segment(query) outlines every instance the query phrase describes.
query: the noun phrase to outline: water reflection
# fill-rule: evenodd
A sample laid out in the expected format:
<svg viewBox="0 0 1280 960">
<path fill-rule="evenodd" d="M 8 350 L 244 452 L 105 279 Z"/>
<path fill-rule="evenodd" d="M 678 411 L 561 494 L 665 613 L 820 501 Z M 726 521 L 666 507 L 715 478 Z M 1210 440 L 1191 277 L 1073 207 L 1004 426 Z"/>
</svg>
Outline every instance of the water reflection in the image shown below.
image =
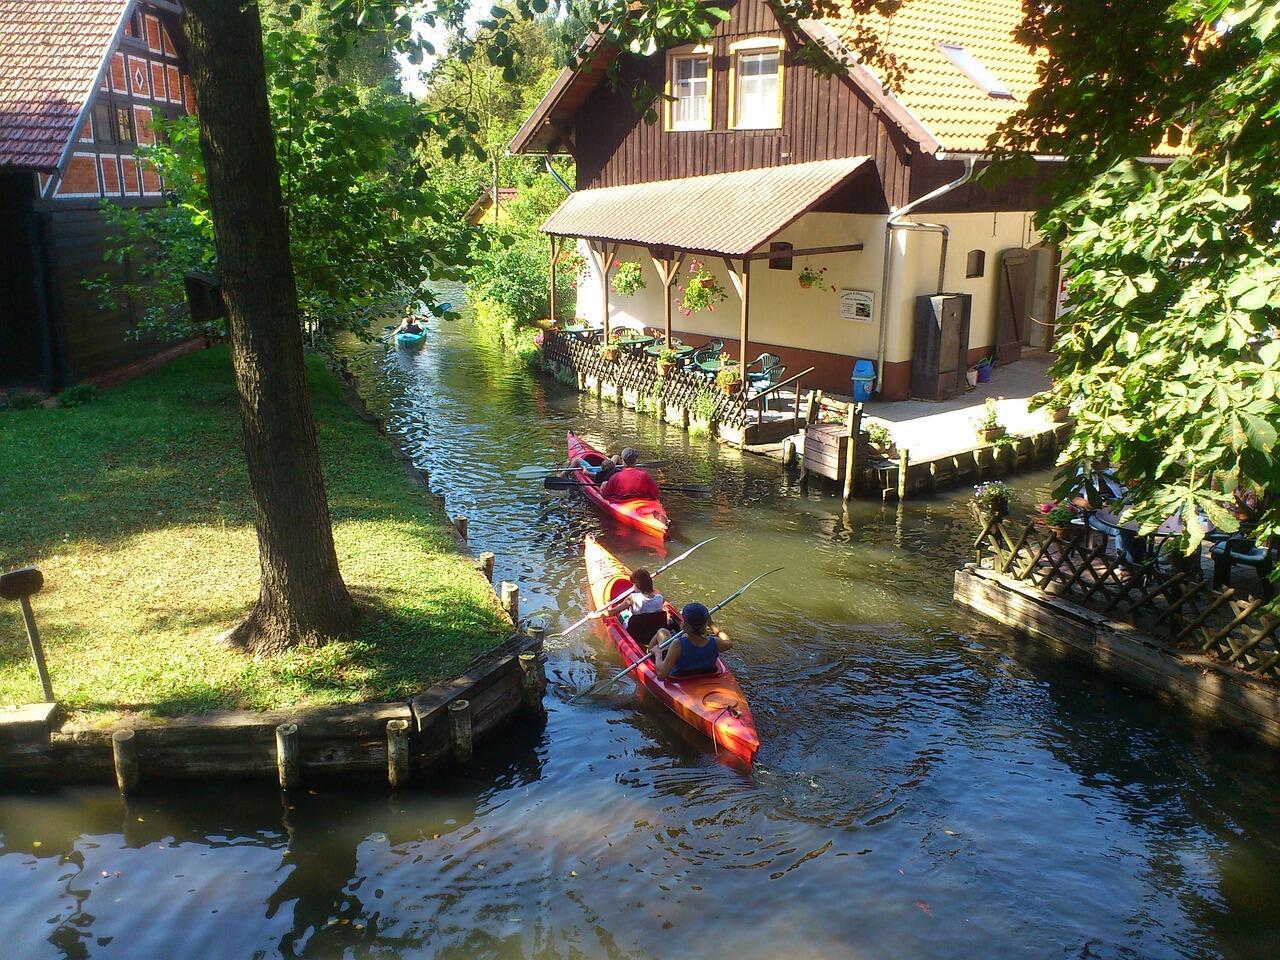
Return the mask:
<svg viewBox="0 0 1280 960">
<path fill-rule="evenodd" d="M 0 796 L 0 932 L 16 957 L 1016 957 L 1265 957 L 1280 955 L 1280 858 L 1272 827 L 1280 810 L 1280 773 L 1272 756 L 1232 737 L 1199 730 L 1178 712 L 963 616 L 950 602 L 950 571 L 968 556 L 973 532 L 959 495 L 899 505 L 841 504 L 759 461 L 531 377 L 453 325 L 444 325 L 416 355 L 355 350 L 360 376 L 455 512 L 469 515 L 472 546 L 497 553 L 497 576 L 521 583 L 522 607 L 562 629 L 585 609 L 581 538 L 593 532 L 630 562 L 658 563 L 664 548 L 593 515 L 575 495 L 553 494 L 509 474 L 517 466 L 560 463 L 568 426 L 609 447 L 632 442 L 674 461 L 667 475 L 716 485 L 713 498 L 672 500 L 678 543 L 720 538 L 663 576 L 671 597 L 721 597 L 764 567 L 786 565 L 723 614 L 742 643 L 735 665 L 763 736 L 758 765 L 749 773 L 717 761 L 706 743 L 625 686 L 585 703 L 566 700 L 617 663 L 589 628 L 549 644 L 547 720 L 513 730 L 479 754 L 472 770 L 441 773 L 423 791 L 354 793 L 325 785 L 287 799 L 261 784 L 182 790 L 123 804 L 105 789 Z"/>
</svg>

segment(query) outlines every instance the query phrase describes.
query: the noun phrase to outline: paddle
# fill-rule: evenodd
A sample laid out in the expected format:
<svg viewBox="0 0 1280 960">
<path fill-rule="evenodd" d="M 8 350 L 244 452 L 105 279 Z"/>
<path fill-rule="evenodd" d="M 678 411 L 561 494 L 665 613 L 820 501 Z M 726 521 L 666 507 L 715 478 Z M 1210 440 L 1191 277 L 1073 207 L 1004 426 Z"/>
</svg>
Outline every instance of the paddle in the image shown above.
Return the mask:
<svg viewBox="0 0 1280 960">
<path fill-rule="evenodd" d="M 564 637 L 591 619 L 597 618 L 610 608 L 626 599 L 636 590 L 633 585 L 609 602 L 602 610 L 593 612 L 588 614 L 562 632 L 552 634 L 547 638 Z M 652 572 L 651 576 L 655 577 L 684 559 L 701 547 L 718 538 L 712 537 L 693 546 L 678 556 L 667 562 Z"/>
<path fill-rule="evenodd" d="M 577 487 L 594 487 L 598 484 L 579 481 L 561 477 L 548 477 L 543 480 L 544 487 L 551 490 L 565 490 Z M 691 494 L 701 494 L 706 495 L 712 493 L 712 487 L 708 485 L 671 485 L 663 484 L 658 487 L 663 492 L 673 492 Z"/>
<path fill-rule="evenodd" d="M 671 644 L 685 635 L 685 631 L 681 630 L 662 643 L 657 650 L 649 652 L 622 671 L 603 681 L 598 682 L 584 691 L 571 698 L 568 702 L 572 703 L 581 698 L 613 684 L 626 676 L 646 661 L 652 659 L 655 652 L 662 652 Z M 783 569 L 779 567 L 761 574 L 749 581 L 732 594 L 714 606 L 709 611 L 709 617 L 743 594 L 753 585 L 761 579 Z"/>
<path fill-rule="evenodd" d="M 553 468 L 538 467 L 533 465 L 527 465 L 510 472 L 510 475 L 520 479 L 538 479 L 548 475 L 556 475 L 575 468 L 564 466 Z M 659 469 L 669 465 L 670 461 L 663 460 L 635 464 L 636 467 L 651 469 Z"/>
</svg>

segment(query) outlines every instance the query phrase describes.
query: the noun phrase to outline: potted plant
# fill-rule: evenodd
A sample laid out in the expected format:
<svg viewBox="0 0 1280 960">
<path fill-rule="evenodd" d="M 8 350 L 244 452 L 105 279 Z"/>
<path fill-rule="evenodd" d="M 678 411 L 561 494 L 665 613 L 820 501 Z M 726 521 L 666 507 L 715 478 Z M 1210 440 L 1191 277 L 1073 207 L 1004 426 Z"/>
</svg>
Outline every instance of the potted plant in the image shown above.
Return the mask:
<svg viewBox="0 0 1280 960">
<path fill-rule="evenodd" d="M 827 282 L 825 276 L 827 270 L 825 266 L 816 270 L 810 266 L 805 266 L 798 275 L 798 281 L 801 287 L 807 289 L 815 287 L 819 288 L 828 287 L 833 293 L 836 288 Z"/>
<path fill-rule="evenodd" d="M 1000 422 L 995 399 L 987 398 L 982 413 L 974 421 L 977 434 L 982 441 L 989 443 L 1005 435 L 1006 427 Z"/>
<path fill-rule="evenodd" d="M 1037 505 L 1038 509 L 1042 515 L 1040 523 L 1061 539 L 1069 539 L 1074 531 L 1072 521 L 1078 514 L 1077 508 L 1071 503 L 1064 501 L 1051 501 Z"/>
<path fill-rule="evenodd" d="M 670 370 L 675 366 L 678 360 L 678 355 L 676 351 L 669 346 L 664 346 L 659 350 L 656 360 L 657 369 L 659 376 L 665 377 Z"/>
<path fill-rule="evenodd" d="M 677 287 L 681 291 L 680 308 L 685 317 L 704 310 L 714 311 L 715 305 L 725 300 L 727 296 L 725 289 L 719 281 L 706 267 L 701 261 L 692 259 L 685 282 Z"/>
<path fill-rule="evenodd" d="M 1070 410 L 1068 401 L 1066 399 L 1054 394 L 1050 394 L 1045 406 L 1050 413 L 1053 422 L 1058 423 L 1065 423 L 1069 418 Z"/>
<path fill-rule="evenodd" d="M 722 368 L 717 372 L 715 380 L 717 387 L 727 395 L 734 395 L 741 390 L 743 382 L 742 372 L 737 363 L 727 362 L 722 354 Z"/>
<path fill-rule="evenodd" d="M 983 514 L 995 518 L 1007 516 L 1009 511 L 1009 487 L 1002 481 L 995 480 L 985 482 L 974 487 L 973 503 L 977 510 Z"/>
<path fill-rule="evenodd" d="M 614 261 L 615 271 L 611 282 L 612 290 L 622 296 L 630 296 L 646 287 L 641 264 L 635 261 Z"/>
<path fill-rule="evenodd" d="M 611 336 L 608 342 L 601 343 L 598 349 L 599 354 L 603 360 L 611 362 L 616 359 L 620 352 L 620 348 L 617 342 L 619 338 L 619 334 L 615 332 Z"/>
<path fill-rule="evenodd" d="M 977 382 L 982 383 L 989 382 L 994 364 L 994 358 L 990 357 L 985 357 L 977 362 L 975 366 L 977 374 Z"/>
<path fill-rule="evenodd" d="M 897 458 L 898 452 L 890 431 L 884 424 L 877 422 L 870 422 L 865 429 L 870 445 L 882 456 L 892 460 Z"/>
</svg>

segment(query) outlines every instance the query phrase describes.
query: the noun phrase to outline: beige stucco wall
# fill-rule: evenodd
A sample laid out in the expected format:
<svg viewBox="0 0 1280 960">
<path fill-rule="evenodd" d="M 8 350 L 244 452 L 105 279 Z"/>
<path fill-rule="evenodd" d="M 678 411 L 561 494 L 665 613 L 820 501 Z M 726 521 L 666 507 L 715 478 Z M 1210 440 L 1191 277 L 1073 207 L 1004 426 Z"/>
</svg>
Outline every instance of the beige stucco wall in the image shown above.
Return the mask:
<svg viewBox="0 0 1280 960">
<path fill-rule="evenodd" d="M 791 271 L 770 269 L 763 260 L 751 264 L 751 341 L 857 357 L 876 357 L 883 263 L 885 216 L 808 213 L 774 239 L 792 243 L 796 249 L 863 242 L 863 251 L 807 258 L 798 256 Z M 1029 245 L 1037 239 L 1030 226 L 1030 213 L 935 214 L 923 219 L 951 227 L 946 274 L 947 291 L 973 294 L 970 346 L 986 346 L 994 343 L 999 251 Z M 898 231 L 893 238 L 899 252 L 891 287 L 886 359 L 890 362 L 910 359 L 915 296 L 936 292 L 939 240 L 937 233 Z M 638 261 L 644 266 L 647 287 L 629 298 L 610 293 L 610 318 L 615 325 L 662 327 L 662 286 L 646 249 L 623 246 L 616 259 Z M 694 335 L 736 338 L 739 332 L 739 301 L 722 260 L 705 258 L 704 262 L 721 281 L 730 296 L 713 311 L 684 317 L 673 304 L 673 327 Z M 596 324 L 601 322 L 600 280 L 590 257 L 578 300 L 578 315 Z M 872 323 L 841 319 L 840 289 L 870 290 L 875 297 Z M 827 267 L 828 289 L 800 288 L 797 278 L 804 266 Z M 965 279 L 967 254 L 976 248 L 987 252 L 984 277 Z"/>
</svg>

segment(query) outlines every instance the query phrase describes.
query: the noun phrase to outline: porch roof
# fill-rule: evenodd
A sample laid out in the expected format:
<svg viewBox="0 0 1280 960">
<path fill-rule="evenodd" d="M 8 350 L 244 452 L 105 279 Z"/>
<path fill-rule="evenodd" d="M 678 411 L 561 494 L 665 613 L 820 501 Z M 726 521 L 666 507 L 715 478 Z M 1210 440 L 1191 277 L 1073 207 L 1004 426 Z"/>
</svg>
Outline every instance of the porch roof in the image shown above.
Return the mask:
<svg viewBox="0 0 1280 960">
<path fill-rule="evenodd" d="M 543 224 L 542 231 L 554 235 L 730 257 L 744 256 L 755 250 L 856 175 L 871 158 L 858 156 L 679 179 L 576 191 Z"/>
</svg>

